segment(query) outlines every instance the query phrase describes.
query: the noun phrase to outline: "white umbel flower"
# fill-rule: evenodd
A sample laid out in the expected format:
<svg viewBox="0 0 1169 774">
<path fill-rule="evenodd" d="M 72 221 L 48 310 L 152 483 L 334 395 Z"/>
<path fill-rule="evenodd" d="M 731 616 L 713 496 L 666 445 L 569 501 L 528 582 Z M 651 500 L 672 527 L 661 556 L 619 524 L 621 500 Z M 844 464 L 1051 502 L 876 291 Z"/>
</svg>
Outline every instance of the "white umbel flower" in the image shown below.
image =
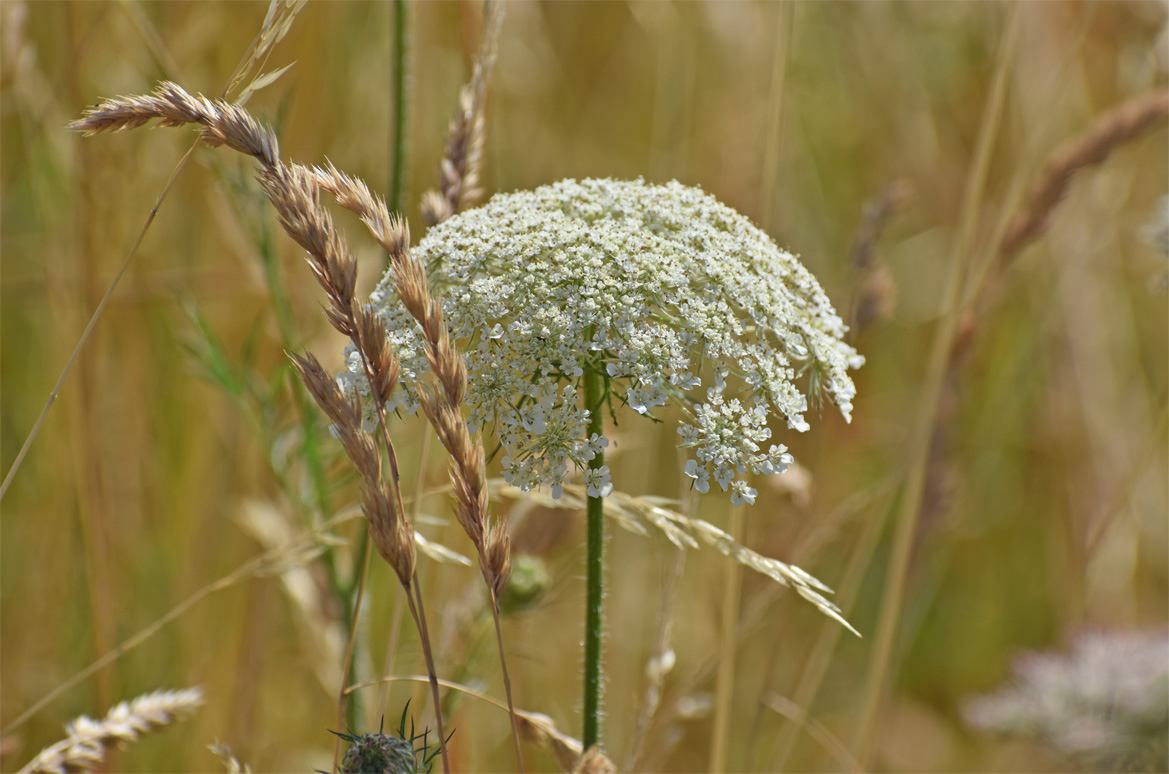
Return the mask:
<svg viewBox="0 0 1169 774">
<path fill-rule="evenodd" d="M 745 475 L 780 472 L 792 461 L 784 446 L 770 445 L 769 418 L 781 417 L 791 429 L 806 431 L 805 411 L 827 395 L 849 419 L 855 388 L 847 372 L 864 361 L 842 338 L 846 328 L 812 274 L 750 221 L 703 191 L 678 184 L 654 185 L 641 181 L 567 180 L 534 190 L 495 196 L 488 204 L 456 216 L 431 229 L 415 251 L 430 267 L 433 287 L 443 294 L 445 317 L 468 362 L 468 424 L 497 434 L 502 447 L 505 479 L 524 490 L 547 483 L 558 494 L 568 475 L 568 463 L 582 470 L 608 440 L 585 435 L 590 417 L 578 393 L 586 369 L 603 375 L 614 406 L 622 401 L 642 415 L 670 402 L 683 408 L 682 443 L 691 453 L 685 472 L 703 492 L 714 482 L 738 504 L 755 499 Z M 402 360 L 402 377 L 392 406 L 411 414 L 418 406 L 418 384 L 428 367 L 417 323 L 402 309 L 387 276 L 371 297 Z M 358 368 L 341 377 L 349 391 L 368 392 Z M 607 493 L 612 486 L 593 475 L 589 490 Z"/>
</svg>

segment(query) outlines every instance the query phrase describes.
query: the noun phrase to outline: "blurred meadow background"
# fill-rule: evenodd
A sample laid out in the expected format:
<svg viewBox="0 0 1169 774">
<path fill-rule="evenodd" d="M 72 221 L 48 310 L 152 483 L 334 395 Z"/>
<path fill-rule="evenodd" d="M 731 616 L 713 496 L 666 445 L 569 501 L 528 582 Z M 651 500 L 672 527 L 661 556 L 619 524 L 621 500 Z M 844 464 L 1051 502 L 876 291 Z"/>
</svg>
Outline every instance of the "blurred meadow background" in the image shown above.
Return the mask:
<svg viewBox="0 0 1169 774">
<path fill-rule="evenodd" d="M 1164 113 L 1073 174 L 1043 233 L 1009 251 L 1001 240 L 1063 148 L 1089 137 L 1122 104 L 1166 92 L 1166 3 L 507 2 L 488 98 L 484 186 L 489 195 L 573 177 L 642 178 L 700 186 L 760 225 L 819 277 L 864 357 L 851 425 L 828 408 L 805 435 L 775 428 L 799 467 L 757 484 L 761 496 L 743 512 L 746 545 L 807 570 L 831 586 L 858 639 L 767 578 L 706 547 L 679 553 L 656 529 L 639 536 L 608 521 L 605 749 L 621 771 L 708 771 L 716 726 L 727 728 L 727 771 L 1066 771 L 1071 764 L 1052 743 L 993 735 L 968 723 L 966 701 L 1002 687 L 1023 651 L 1068 651 L 1085 631 L 1164 632 L 1169 615 L 1166 407 L 1169 381 L 1165 238 L 1169 170 Z M 201 145 L 177 178 L 4 497 L 0 525 L 0 720 L 4 770 L 15 770 L 62 735 L 62 723 L 154 689 L 203 686 L 207 703 L 194 717 L 111 756 L 106 771 L 221 771 L 207 745 L 220 740 L 256 772 L 330 768 L 347 610 L 364 522 L 341 520 L 326 547 L 258 568 L 248 562 L 359 503 L 356 485 L 323 418 L 294 379 L 284 351 L 309 348 L 339 370 L 343 342 L 320 313 L 321 293 L 253 181 L 252 160 Z M 0 468 L 7 474 L 74 346 L 195 134 L 186 130 L 137 131 L 84 140 L 64 127 L 102 97 L 147 93 L 162 79 L 217 97 L 264 20 L 266 2 L 5 2 L 0 7 Z M 247 105 L 278 132 L 285 158 L 336 166 L 391 195 L 397 4 L 357 1 L 308 3 L 266 66 L 295 65 Z M 584 515 L 529 497 L 494 502 L 510 518 L 514 557 L 532 556 L 532 591 L 503 618 L 516 704 L 579 738 Z M 419 240 L 418 199 L 434 183 L 448 123 L 483 33 L 478 2 L 406 3 L 406 150 L 399 201 Z M 419 558 L 440 676 L 504 699 L 478 569 Z M 688 497 L 672 422 L 655 425 L 627 412 L 607 453 L 616 488 L 635 496 Z M 419 533 L 469 557 L 475 554 L 450 514 L 445 457 L 418 416 L 394 424 L 406 491 L 418 496 Z M 413 628 L 401 624 L 401 591 L 375 556 L 358 631 L 357 679 L 381 675 L 391 641 L 393 675 L 424 673 Z M 507 712 L 471 697 L 447 696 L 452 762 L 457 771 L 507 771 L 512 767 Z M 419 728 L 432 720 L 421 686 L 361 689 L 355 731 L 395 726 L 407 699 Z M 731 704 L 720 711 L 715 699 L 727 581 L 739 588 Z M 652 722 L 637 723 L 665 610 L 675 659 Z M 337 215 L 357 254 L 365 292 L 382 276 L 387 260 L 354 217 Z M 20 715 L 89 665 L 194 596 L 151 635 L 32 714 Z M 726 528 L 732 511 L 724 496 L 698 496 L 695 515 Z M 528 744 L 529 769 L 556 770 L 547 747 Z"/>
</svg>

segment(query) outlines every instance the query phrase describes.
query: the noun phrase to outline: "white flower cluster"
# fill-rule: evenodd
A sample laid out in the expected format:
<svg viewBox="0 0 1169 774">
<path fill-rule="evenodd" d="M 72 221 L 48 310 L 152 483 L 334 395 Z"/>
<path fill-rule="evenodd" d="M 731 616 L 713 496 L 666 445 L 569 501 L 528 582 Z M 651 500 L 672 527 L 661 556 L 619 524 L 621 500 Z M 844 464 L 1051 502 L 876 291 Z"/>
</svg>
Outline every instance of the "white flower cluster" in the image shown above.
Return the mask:
<svg viewBox="0 0 1169 774">
<path fill-rule="evenodd" d="M 784 445 L 763 446 L 772 437 L 767 421 L 772 414 L 785 418 L 789 428 L 805 431 L 808 400 L 795 383 L 804 373 L 814 401 L 826 394 L 848 419 L 856 390 L 846 371 L 864 362 L 841 338 L 846 328 L 811 273 L 747 219 L 702 191 L 677 184 L 653 185 L 641 181 L 567 180 L 532 191 L 498 195 L 482 207 L 462 213 L 431 229 L 414 252 L 429 264 L 435 295 L 443 295 L 446 320 L 468 363 L 469 381 L 466 399 L 471 429 L 490 428 L 502 444 L 504 477 L 524 490 L 547 483 L 556 497 L 569 474 L 568 462 L 581 470 L 609 441 L 586 433 L 590 412 L 581 406 L 580 387 L 586 369 L 603 376 L 609 396 L 644 415 L 670 402 L 683 408 L 686 418 L 678 431 L 693 454 L 685 470 L 703 493 L 714 480 L 736 503 L 753 502 L 756 493 L 742 477 L 748 473 L 781 473 L 792 460 Z M 400 304 L 387 276 L 371 297 L 402 360 L 402 378 L 390 408 L 412 413 L 418 408 L 418 381 L 428 369 L 419 329 Z M 587 474 L 590 495 L 611 492 L 608 467 Z M 369 392 L 353 358 L 342 380 L 348 391 Z"/>
</svg>

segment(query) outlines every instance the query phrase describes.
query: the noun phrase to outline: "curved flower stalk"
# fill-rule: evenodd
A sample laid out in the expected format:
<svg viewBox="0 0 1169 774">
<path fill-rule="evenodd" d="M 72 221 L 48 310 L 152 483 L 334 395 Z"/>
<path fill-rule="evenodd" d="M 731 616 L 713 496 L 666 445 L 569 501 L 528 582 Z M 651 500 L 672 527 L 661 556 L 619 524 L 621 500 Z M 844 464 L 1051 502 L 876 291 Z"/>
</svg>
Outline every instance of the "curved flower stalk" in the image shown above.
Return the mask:
<svg viewBox="0 0 1169 774">
<path fill-rule="evenodd" d="M 842 338 L 846 328 L 812 274 L 747 219 L 700 190 L 678 184 L 654 185 L 640 181 L 568 180 L 534 190 L 496 196 L 485 206 L 460 214 L 433 228 L 416 248 L 416 257 L 429 263 L 432 285 L 445 294 L 444 311 L 452 336 L 467 354 L 469 424 L 490 429 L 502 443 L 504 478 L 524 490 L 547 484 L 557 498 L 570 476 L 569 465 L 584 471 L 609 442 L 603 433 L 586 433 L 594 409 L 581 404 L 585 373 L 601 376 L 609 406 L 616 400 L 647 416 L 668 402 L 678 405 L 686 416 L 678 431 L 691 456 L 684 471 L 701 493 L 715 484 L 737 504 L 753 502 L 756 494 L 745 475 L 780 473 L 792 460 L 783 444 L 771 444 L 770 418 L 781 417 L 792 430 L 807 431 L 805 412 L 827 395 L 849 419 L 855 390 L 847 371 L 864 361 Z M 419 386 L 428 366 L 423 332 L 399 301 L 391 271 L 371 296 L 402 361 L 402 378 L 389 406 L 412 414 L 420 406 Z M 590 495 L 611 492 L 607 467 L 587 471 Z M 369 390 L 352 354 L 350 373 L 341 375 L 351 393 Z M 806 376 L 806 393 L 796 385 Z"/>
<path fill-rule="evenodd" d="M 584 472 L 588 498 L 588 541 L 583 744 L 593 746 L 599 739 L 603 501 L 613 490 L 604 456 L 603 408 L 623 403 L 644 416 L 669 403 L 680 407 L 685 418 L 677 430 L 690 454 L 684 469 L 698 491 L 708 492 L 713 481 L 736 505 L 753 503 L 757 493 L 746 476 L 783 472 L 792 461 L 785 445 L 771 443 L 770 419 L 783 418 L 791 430 L 806 431 L 805 411 L 828 397 L 849 419 L 855 388 L 847 372 L 864 361 L 842 338 L 846 328 L 811 273 L 747 219 L 700 190 L 679 184 L 653 185 L 643 181 L 567 180 L 535 190 L 496 196 L 485 206 L 458 214 L 431 229 L 414 254 L 428 265 L 431 286 L 443 294 L 443 314 L 458 351 L 466 353 L 468 425 L 498 437 L 504 479 L 525 491 L 546 485 L 559 499 L 573 469 Z M 423 379 L 429 367 L 426 335 L 399 295 L 399 270 L 392 267 L 370 298 L 401 363 L 401 377 L 386 406 L 412 414 L 428 399 Z M 363 398 L 368 389 L 357 350 L 350 350 L 348 371 L 339 378 L 350 395 Z"/>
</svg>

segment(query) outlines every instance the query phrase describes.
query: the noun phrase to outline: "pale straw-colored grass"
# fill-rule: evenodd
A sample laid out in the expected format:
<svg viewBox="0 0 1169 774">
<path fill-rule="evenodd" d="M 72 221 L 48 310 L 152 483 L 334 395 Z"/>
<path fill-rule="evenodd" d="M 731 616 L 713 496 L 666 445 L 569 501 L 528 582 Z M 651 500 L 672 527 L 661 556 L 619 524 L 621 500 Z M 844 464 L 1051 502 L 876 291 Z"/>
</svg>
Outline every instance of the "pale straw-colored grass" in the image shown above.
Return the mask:
<svg viewBox="0 0 1169 774">
<path fill-rule="evenodd" d="M 444 156 L 440 163 L 438 188 L 427 191 L 422 198 L 421 211 L 423 219 L 432 226 L 479 202 L 483 193 L 480 182 L 486 132 L 485 109 L 487 86 L 495 60 L 495 49 L 502 21 L 504 3 L 499 0 L 486 0 L 484 10 L 484 34 L 480 50 L 476 58 L 471 79 L 461 90 L 455 115 L 450 122 Z"/>
<path fill-rule="evenodd" d="M 196 688 L 174 691 L 156 691 L 116 705 L 99 721 L 83 715 L 66 724 L 67 738 L 43 750 L 21 770 L 19 774 L 64 774 L 68 772 L 93 771 L 102 766 L 108 750 L 123 747 L 138 740 L 142 736 L 188 717 L 203 704 L 203 692 Z"/>
</svg>

